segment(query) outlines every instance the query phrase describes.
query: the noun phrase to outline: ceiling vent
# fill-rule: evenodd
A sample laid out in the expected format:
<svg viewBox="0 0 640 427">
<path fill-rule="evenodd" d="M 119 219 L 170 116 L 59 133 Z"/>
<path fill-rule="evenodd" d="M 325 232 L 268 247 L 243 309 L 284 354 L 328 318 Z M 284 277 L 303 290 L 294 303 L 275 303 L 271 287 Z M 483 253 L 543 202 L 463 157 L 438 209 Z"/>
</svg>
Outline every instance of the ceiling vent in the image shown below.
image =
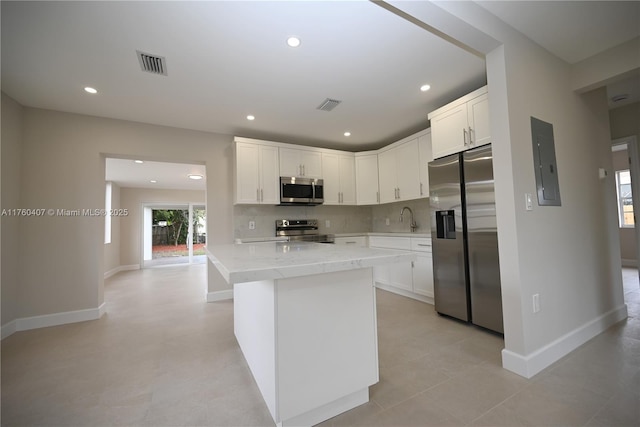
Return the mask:
<svg viewBox="0 0 640 427">
<path fill-rule="evenodd" d="M 155 74 L 167 76 L 166 59 L 163 57 L 146 53 L 137 50 L 136 51 L 140 65 L 143 71 Z"/>
<path fill-rule="evenodd" d="M 342 102 L 343 101 L 327 98 L 316 108 L 319 110 L 326 111 L 330 111 L 332 110 Z"/>
</svg>

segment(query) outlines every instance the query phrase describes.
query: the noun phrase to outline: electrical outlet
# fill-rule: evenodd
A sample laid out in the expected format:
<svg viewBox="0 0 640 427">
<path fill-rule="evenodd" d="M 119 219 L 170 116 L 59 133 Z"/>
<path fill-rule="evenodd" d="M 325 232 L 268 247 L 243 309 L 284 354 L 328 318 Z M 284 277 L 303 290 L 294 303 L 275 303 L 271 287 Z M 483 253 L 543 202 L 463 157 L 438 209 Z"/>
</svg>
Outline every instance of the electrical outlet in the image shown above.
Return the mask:
<svg viewBox="0 0 640 427">
<path fill-rule="evenodd" d="M 385 218 L 387 219 L 385 221 L 387 226 L 391 225 L 390 224 L 390 222 L 389 218 Z"/>
<path fill-rule="evenodd" d="M 251 230 L 255 230 L 256 226 L 255 221 L 249 221 L 249 229 Z"/>
<path fill-rule="evenodd" d="M 533 209 L 532 193 L 525 193 L 525 206 L 527 211 L 532 211 Z"/>
<path fill-rule="evenodd" d="M 539 294 L 534 294 L 532 297 L 533 309 L 533 313 L 538 313 L 540 310 L 540 305 Z"/>
<path fill-rule="evenodd" d="M 325 220 L 325 226 L 326 228 L 330 228 L 330 220 Z"/>
</svg>

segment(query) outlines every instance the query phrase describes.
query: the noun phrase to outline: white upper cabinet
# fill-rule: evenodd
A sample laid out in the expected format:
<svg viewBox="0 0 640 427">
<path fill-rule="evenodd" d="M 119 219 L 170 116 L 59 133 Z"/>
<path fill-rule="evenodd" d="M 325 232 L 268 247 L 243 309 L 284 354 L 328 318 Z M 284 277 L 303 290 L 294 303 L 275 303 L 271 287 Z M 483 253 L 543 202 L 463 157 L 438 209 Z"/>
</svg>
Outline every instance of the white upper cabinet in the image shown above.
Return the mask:
<svg viewBox="0 0 640 427">
<path fill-rule="evenodd" d="M 489 114 L 488 94 L 485 94 L 475 98 L 467 103 L 467 108 L 470 131 L 469 135 L 471 147 L 477 147 L 491 143 L 491 138 Z"/>
<path fill-rule="evenodd" d="M 235 204 L 279 204 L 279 181 L 278 148 L 274 146 L 241 142 L 235 142 L 235 162 L 236 166 L 235 183 Z"/>
<path fill-rule="evenodd" d="M 280 174 L 284 176 L 316 178 L 322 178 L 322 155 L 320 151 L 286 148 L 279 148 Z"/>
<path fill-rule="evenodd" d="M 428 163 L 433 161 L 431 139 L 431 134 L 430 131 L 418 137 L 419 160 L 420 162 L 419 170 L 420 180 L 420 197 L 429 197 Z"/>
<path fill-rule="evenodd" d="M 378 154 L 379 180 L 380 203 L 386 203 L 420 198 L 420 163 L 418 143 L 418 138 L 414 138 L 394 146 Z"/>
<path fill-rule="evenodd" d="M 370 205 L 379 203 L 378 155 L 375 152 L 371 153 L 355 153 L 356 184 L 356 200 L 358 205 Z"/>
<path fill-rule="evenodd" d="M 324 184 L 324 204 L 331 205 L 356 205 L 356 184 L 354 155 L 349 153 L 340 154 L 336 153 L 322 153 L 322 173 Z"/>
<path fill-rule="evenodd" d="M 489 117 L 488 94 L 486 85 L 485 86 L 441 108 L 430 113 L 428 117 L 431 122 L 432 153 L 434 159 L 491 143 Z"/>
</svg>

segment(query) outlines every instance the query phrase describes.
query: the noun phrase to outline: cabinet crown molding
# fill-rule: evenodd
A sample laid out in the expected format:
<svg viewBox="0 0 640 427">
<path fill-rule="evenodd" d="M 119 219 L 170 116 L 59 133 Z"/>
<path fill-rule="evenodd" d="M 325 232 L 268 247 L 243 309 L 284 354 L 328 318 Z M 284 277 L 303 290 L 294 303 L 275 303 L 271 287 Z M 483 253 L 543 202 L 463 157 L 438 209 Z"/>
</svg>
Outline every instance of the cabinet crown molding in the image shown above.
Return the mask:
<svg viewBox="0 0 640 427">
<path fill-rule="evenodd" d="M 466 103 L 471 100 L 478 97 L 488 93 L 488 86 L 486 85 L 476 90 L 441 107 L 433 111 L 428 114 L 428 119 L 431 120 L 432 118 L 450 110 L 450 109 Z"/>
</svg>

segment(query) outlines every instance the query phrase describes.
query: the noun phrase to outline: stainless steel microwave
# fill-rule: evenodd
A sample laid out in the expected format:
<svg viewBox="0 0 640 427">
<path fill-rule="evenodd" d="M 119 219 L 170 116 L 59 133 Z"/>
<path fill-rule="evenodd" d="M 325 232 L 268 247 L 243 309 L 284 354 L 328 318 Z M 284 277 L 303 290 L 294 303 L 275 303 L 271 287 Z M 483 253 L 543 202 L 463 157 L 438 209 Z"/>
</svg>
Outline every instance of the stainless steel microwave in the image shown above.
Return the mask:
<svg viewBox="0 0 640 427">
<path fill-rule="evenodd" d="M 280 205 L 318 205 L 324 203 L 323 190 L 323 180 L 321 179 L 294 177 L 280 177 Z"/>
</svg>

